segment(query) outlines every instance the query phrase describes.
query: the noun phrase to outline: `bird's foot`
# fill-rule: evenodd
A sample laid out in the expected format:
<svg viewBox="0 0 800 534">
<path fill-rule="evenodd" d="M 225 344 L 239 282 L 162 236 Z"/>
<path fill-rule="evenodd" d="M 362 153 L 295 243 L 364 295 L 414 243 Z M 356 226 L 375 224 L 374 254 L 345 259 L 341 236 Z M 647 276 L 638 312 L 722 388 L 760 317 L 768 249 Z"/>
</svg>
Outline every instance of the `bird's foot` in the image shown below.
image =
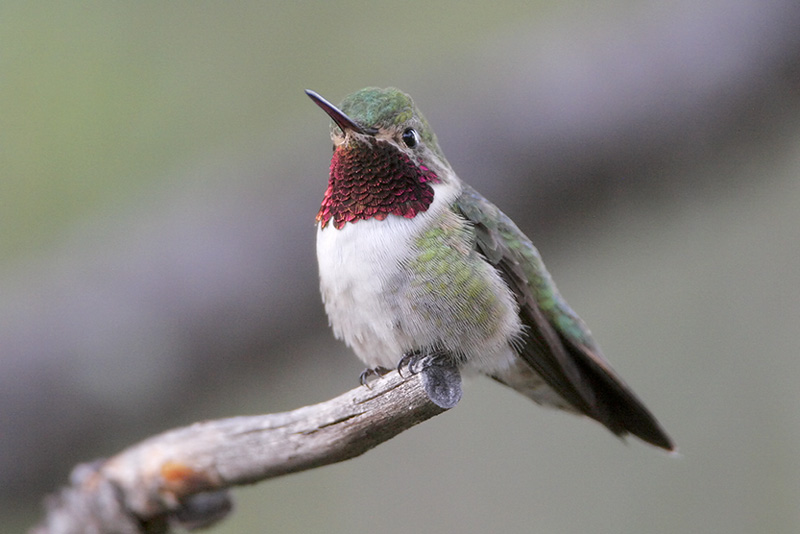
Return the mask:
<svg viewBox="0 0 800 534">
<path fill-rule="evenodd" d="M 402 375 L 402 368 L 406 367 L 411 374 L 421 373 L 423 386 L 430 400 L 440 407 L 446 409 L 454 407 L 459 401 L 462 395 L 461 380 L 460 372 L 453 358 L 443 352 L 439 351 L 427 354 L 416 352 L 405 354 L 398 364 L 397 370 Z"/>
<path fill-rule="evenodd" d="M 407 368 L 407 369 L 411 375 L 417 374 L 422 366 L 424 370 L 424 366 L 435 356 L 425 356 L 419 351 L 406 353 L 400 360 L 397 366 L 397 370 L 401 377 L 405 378 L 403 375 L 403 368 Z"/>
<path fill-rule="evenodd" d="M 376 379 L 381 377 L 390 372 L 390 369 L 383 367 L 379 366 L 374 368 L 366 368 L 360 375 L 359 380 L 361 385 L 370 388 L 371 379 Z"/>
</svg>

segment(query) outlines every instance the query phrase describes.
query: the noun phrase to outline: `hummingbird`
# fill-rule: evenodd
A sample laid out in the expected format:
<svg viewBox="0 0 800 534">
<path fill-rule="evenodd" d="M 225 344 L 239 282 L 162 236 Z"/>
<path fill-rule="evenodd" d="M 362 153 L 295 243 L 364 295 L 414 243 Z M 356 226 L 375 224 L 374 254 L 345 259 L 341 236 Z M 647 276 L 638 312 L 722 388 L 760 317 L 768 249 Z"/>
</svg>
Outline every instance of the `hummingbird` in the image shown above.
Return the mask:
<svg viewBox="0 0 800 534">
<path fill-rule="evenodd" d="M 409 96 L 398 89 L 368 87 L 347 96 L 338 108 L 310 89 L 305 93 L 330 116 L 333 149 L 328 182 L 316 220 L 316 245 L 322 300 L 335 336 L 350 346 L 367 367 L 360 381 L 395 368 L 421 373 L 429 398 L 441 406 L 450 408 L 461 398 L 461 373 L 485 375 L 542 405 L 593 418 L 619 437 L 632 434 L 648 443 L 672 452 L 674 444 L 657 420 L 608 363 L 586 325 L 562 298 L 534 245 L 508 216 L 459 178 L 445 157 L 428 122 Z"/>
</svg>

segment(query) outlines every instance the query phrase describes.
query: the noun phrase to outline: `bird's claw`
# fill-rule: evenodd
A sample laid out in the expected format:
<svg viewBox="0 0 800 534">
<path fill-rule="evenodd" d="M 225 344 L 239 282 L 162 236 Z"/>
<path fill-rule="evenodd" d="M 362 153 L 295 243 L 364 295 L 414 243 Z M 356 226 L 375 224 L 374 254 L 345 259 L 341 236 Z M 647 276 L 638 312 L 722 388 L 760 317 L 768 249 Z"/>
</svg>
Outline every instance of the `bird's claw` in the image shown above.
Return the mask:
<svg viewBox="0 0 800 534">
<path fill-rule="evenodd" d="M 420 353 L 416 352 L 408 353 L 403 356 L 398 363 L 397 367 L 397 371 L 400 376 L 404 378 L 402 371 L 403 367 L 407 366 L 409 371 L 411 375 L 415 374 L 414 367 L 415 363 L 418 362 L 421 357 Z"/>
<path fill-rule="evenodd" d="M 446 355 L 438 353 L 424 354 L 421 352 L 418 351 L 405 354 L 398 363 L 397 370 L 401 377 L 405 378 L 401 370 L 405 367 L 412 376 L 434 365 L 447 365 L 449 361 Z"/>
<path fill-rule="evenodd" d="M 371 389 L 370 382 L 370 377 L 379 378 L 390 372 L 390 369 L 380 366 L 373 368 L 366 368 L 360 375 L 359 380 L 361 385 Z"/>
</svg>

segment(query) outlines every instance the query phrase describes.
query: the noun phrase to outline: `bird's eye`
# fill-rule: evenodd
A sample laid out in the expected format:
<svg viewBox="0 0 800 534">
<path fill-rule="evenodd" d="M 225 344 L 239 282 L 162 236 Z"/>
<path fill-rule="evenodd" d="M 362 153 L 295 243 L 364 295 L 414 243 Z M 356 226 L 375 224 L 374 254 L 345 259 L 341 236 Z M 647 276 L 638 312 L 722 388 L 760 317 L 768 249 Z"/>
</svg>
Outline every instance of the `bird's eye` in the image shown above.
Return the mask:
<svg viewBox="0 0 800 534">
<path fill-rule="evenodd" d="M 402 139 L 406 146 L 413 149 L 418 145 L 419 141 L 419 137 L 417 132 L 412 128 L 407 128 L 402 135 Z"/>
</svg>

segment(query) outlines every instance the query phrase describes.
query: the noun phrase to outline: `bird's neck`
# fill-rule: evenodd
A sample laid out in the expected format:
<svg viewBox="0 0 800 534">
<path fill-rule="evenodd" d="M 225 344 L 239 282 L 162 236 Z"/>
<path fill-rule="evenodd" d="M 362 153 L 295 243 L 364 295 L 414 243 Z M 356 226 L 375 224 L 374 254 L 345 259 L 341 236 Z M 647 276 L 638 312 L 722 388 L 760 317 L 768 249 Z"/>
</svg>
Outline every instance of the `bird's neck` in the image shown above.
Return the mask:
<svg viewBox="0 0 800 534">
<path fill-rule="evenodd" d="M 391 215 L 413 218 L 419 213 L 426 211 L 433 201 L 434 191 L 431 185 L 440 181 L 437 175 L 424 165 L 414 163 L 409 157 L 387 141 L 377 140 L 368 145 L 362 144 L 339 145 L 335 150 L 331 162 L 329 183 L 316 219 L 322 229 L 332 220 L 333 227 L 340 229 L 346 224 L 373 218 L 382 220 Z"/>
</svg>

